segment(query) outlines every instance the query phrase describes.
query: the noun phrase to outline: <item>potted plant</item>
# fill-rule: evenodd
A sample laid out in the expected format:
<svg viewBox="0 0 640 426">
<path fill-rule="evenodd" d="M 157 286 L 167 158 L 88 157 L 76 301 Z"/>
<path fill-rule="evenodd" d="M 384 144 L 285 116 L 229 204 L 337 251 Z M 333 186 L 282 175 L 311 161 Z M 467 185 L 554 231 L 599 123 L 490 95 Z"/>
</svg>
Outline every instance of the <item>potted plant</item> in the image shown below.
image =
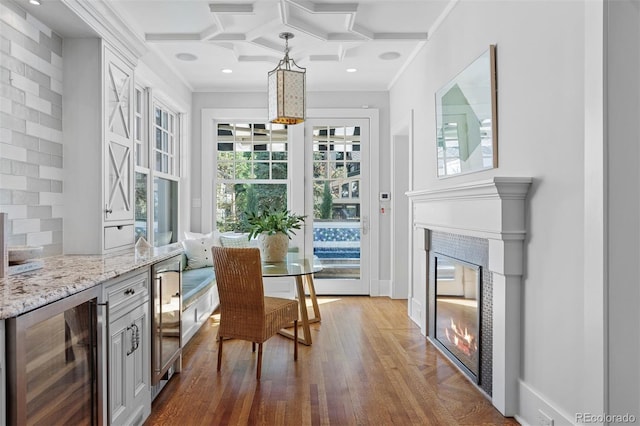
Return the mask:
<svg viewBox="0 0 640 426">
<path fill-rule="evenodd" d="M 281 210 L 274 209 L 266 211 L 258 212 L 245 212 L 248 236 L 249 239 L 256 238 L 260 245 L 262 260 L 266 262 L 281 262 L 285 260 L 287 254 L 289 241 L 296 230 L 300 229 L 305 220 L 306 216 L 297 215 L 285 209 Z"/>
</svg>

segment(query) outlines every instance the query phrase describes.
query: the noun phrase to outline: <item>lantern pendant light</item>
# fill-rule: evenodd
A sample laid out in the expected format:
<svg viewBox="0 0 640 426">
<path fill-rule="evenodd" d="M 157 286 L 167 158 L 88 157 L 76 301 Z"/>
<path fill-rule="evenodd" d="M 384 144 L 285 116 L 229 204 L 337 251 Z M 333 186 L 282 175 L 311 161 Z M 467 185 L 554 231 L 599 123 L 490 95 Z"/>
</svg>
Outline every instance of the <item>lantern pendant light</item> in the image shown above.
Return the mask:
<svg viewBox="0 0 640 426">
<path fill-rule="evenodd" d="M 294 37 L 293 33 L 283 32 L 278 36 L 285 40 L 285 56 L 272 71 L 268 72 L 268 117 L 270 122 L 289 125 L 301 123 L 305 120 L 306 100 L 306 85 L 305 81 L 306 69 L 298 66 L 289 56 L 288 40 Z"/>
</svg>

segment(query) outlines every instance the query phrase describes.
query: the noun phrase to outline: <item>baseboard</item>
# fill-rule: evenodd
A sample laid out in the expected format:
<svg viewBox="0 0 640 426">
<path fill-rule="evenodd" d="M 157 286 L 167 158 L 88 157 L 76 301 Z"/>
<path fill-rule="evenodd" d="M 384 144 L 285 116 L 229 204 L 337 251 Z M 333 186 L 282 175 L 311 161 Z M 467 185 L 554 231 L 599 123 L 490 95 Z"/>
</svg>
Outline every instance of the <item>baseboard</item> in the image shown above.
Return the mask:
<svg viewBox="0 0 640 426">
<path fill-rule="evenodd" d="M 545 424 L 542 421 L 544 415 L 553 420 L 553 425 L 558 426 L 571 425 L 575 424 L 573 416 L 556 407 L 556 406 L 539 392 L 533 389 L 532 387 L 519 379 L 519 412 L 516 418 L 522 425 L 534 425 Z"/>
<path fill-rule="evenodd" d="M 392 293 L 392 285 L 391 280 L 379 280 L 378 283 L 378 296 L 382 296 L 391 297 Z"/>
<path fill-rule="evenodd" d="M 424 324 L 422 324 L 422 308 L 423 310 L 422 303 L 418 300 L 414 298 L 409 301 L 410 310 L 409 315 L 411 320 L 415 323 L 422 329 L 424 328 Z"/>
</svg>

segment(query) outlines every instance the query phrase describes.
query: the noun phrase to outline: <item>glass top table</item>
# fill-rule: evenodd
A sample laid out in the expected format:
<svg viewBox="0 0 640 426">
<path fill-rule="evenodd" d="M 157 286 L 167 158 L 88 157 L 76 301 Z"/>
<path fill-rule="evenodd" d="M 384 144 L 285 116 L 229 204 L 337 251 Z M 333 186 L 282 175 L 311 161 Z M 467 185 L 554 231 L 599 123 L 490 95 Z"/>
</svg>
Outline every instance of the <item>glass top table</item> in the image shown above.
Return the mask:
<svg viewBox="0 0 640 426">
<path fill-rule="evenodd" d="M 322 270 L 322 265 L 319 259 L 310 257 L 302 258 L 295 254 L 293 255 L 289 254 L 284 262 L 262 262 L 262 271 L 263 277 L 272 277 L 295 276 L 312 274 Z"/>
<path fill-rule="evenodd" d="M 320 314 L 313 281 L 313 273 L 322 270 L 322 265 L 318 258 L 312 257 L 301 258 L 298 253 L 290 253 L 284 262 L 262 262 L 262 273 L 263 277 L 294 277 L 296 282 L 296 294 L 299 302 L 299 306 L 302 331 L 302 335 L 298 337 L 298 341 L 306 345 L 312 345 L 310 329 L 309 324 L 321 321 Z M 305 283 L 306 282 L 313 311 L 314 316 L 310 318 L 306 303 Z M 294 333 L 286 329 L 282 329 L 279 333 L 285 337 L 294 338 Z"/>
</svg>

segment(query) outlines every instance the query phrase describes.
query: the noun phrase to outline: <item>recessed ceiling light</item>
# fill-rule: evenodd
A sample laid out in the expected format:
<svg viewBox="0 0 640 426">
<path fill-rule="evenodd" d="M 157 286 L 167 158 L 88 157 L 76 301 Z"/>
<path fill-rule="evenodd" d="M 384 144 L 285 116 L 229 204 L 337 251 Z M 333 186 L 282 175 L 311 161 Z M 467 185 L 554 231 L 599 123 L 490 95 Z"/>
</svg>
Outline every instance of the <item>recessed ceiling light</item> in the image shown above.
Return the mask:
<svg viewBox="0 0 640 426">
<path fill-rule="evenodd" d="M 29 3 L 33 5 L 41 5 L 41 1 L 39 0 L 29 0 Z"/>
<path fill-rule="evenodd" d="M 175 55 L 177 59 L 184 61 L 194 61 L 198 59 L 198 57 L 197 56 L 190 53 L 179 53 Z"/>
<path fill-rule="evenodd" d="M 354 73 L 358 71 L 357 70 L 356 68 L 348 68 L 347 67 L 346 72 L 350 73 Z"/>
<path fill-rule="evenodd" d="M 227 68 L 223 68 L 225 69 L 221 69 L 221 72 L 227 74 L 231 74 L 233 71 L 234 70 Z"/>
<path fill-rule="evenodd" d="M 402 55 L 398 52 L 394 51 L 388 51 L 390 52 L 385 52 L 379 55 L 379 58 L 383 60 L 393 60 L 398 58 Z"/>
</svg>

